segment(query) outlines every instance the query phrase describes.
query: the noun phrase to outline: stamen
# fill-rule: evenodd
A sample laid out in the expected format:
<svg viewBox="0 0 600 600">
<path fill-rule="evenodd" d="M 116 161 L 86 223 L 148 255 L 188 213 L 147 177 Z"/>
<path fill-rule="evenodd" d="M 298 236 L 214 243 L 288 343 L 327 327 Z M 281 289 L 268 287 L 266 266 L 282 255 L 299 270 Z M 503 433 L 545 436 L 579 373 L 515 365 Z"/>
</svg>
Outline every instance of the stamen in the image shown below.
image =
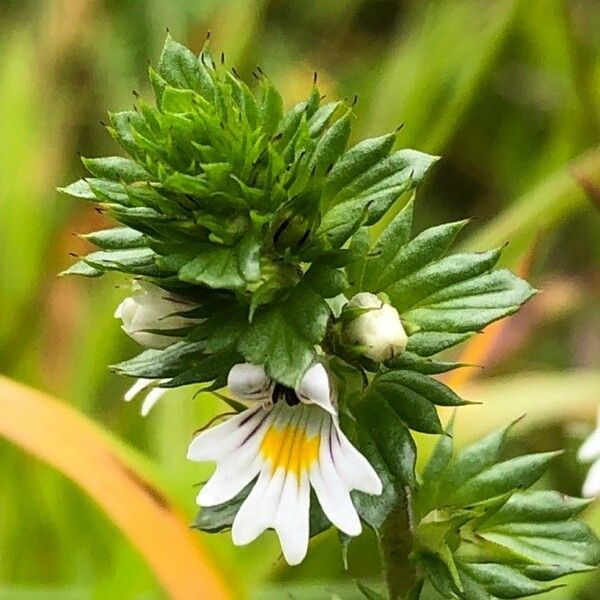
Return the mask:
<svg viewBox="0 0 600 600">
<path fill-rule="evenodd" d="M 273 389 L 272 400 L 274 405 L 280 400 L 284 400 L 288 406 L 294 406 L 299 405 L 300 401 L 294 389 L 286 386 L 280 383 L 276 383 Z"/>
</svg>

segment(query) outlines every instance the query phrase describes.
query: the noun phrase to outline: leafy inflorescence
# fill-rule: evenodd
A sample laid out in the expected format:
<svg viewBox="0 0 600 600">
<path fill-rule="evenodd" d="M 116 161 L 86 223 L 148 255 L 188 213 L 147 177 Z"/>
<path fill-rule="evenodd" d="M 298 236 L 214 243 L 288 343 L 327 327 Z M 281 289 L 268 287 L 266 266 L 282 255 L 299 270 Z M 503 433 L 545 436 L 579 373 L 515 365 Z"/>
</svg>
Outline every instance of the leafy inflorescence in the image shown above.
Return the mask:
<svg viewBox="0 0 600 600">
<path fill-rule="evenodd" d="M 161 380 L 164 388 L 202 382 L 214 390 L 224 386 L 229 368 L 242 360 L 264 365 L 271 378 L 294 387 L 318 355 L 336 380 L 342 428 L 378 472 L 385 490 L 380 498 L 355 491 L 353 501 L 363 521 L 379 532 L 408 490 L 419 489 L 414 500 L 419 520 L 414 555 L 425 567 L 427 585 L 458 598 L 515 598 L 544 589 L 538 581 L 587 568 L 598 561 L 596 543 L 585 527 L 571 520 L 584 504 L 551 493 L 522 491 L 538 479 L 551 456 L 540 455 L 497 464 L 504 434 L 489 438 L 452 460 L 450 436 L 442 436 L 420 486 L 415 472 L 416 446 L 410 431 L 444 434 L 436 407 L 468 404 L 434 376 L 462 365 L 431 358 L 515 311 L 536 292 L 530 285 L 505 269 L 494 270 L 502 251 L 449 254 L 449 249 L 467 221 L 457 221 L 413 234 L 414 190 L 438 158 L 411 149 L 395 150 L 396 132 L 348 146 L 353 112 L 346 102 L 324 102 L 315 84 L 307 100 L 285 112 L 280 94 L 260 69 L 255 93 L 235 73 L 215 64 L 206 47 L 198 57 L 168 36 L 156 71 L 150 68 L 155 105 L 139 100 L 135 110 L 110 114 L 109 132 L 129 156 L 82 159 L 90 175 L 62 189 L 67 194 L 93 202 L 120 225 L 84 236 L 100 249 L 80 259 L 64 273 L 95 277 L 113 271 L 146 280 L 193 301 L 195 308 L 184 313 L 200 323 L 168 332 L 174 342 L 163 350 L 149 350 L 113 368 L 126 376 Z M 406 351 L 377 364 L 344 345 L 343 324 L 357 314 L 340 307 L 356 292 L 376 293 L 397 309 L 409 338 Z M 201 511 L 194 527 L 213 532 L 229 527 L 247 490 L 228 503 Z M 316 502 L 311 503 L 311 535 L 330 527 Z M 376 240 L 371 227 L 386 217 L 386 226 Z M 407 200 L 393 218 L 388 214 L 401 198 Z M 571 538 L 584 535 L 583 547 Z"/>
</svg>

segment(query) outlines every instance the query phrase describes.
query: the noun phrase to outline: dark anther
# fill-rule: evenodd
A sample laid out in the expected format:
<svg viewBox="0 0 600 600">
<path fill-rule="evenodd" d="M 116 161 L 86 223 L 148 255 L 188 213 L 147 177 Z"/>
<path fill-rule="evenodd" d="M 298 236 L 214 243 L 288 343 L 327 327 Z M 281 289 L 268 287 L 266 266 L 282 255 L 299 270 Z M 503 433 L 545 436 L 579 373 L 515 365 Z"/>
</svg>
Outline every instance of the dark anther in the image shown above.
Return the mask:
<svg viewBox="0 0 600 600">
<path fill-rule="evenodd" d="M 221 52 L 221 56 L 220 58 L 221 64 L 222 66 L 225 62 L 225 53 L 223 52 Z"/>
<path fill-rule="evenodd" d="M 298 405 L 300 401 L 297 396 L 295 392 L 292 388 L 285 386 L 280 383 L 276 383 L 273 390 L 272 400 L 275 405 L 279 400 L 284 400 L 289 406 L 293 406 Z"/>
<path fill-rule="evenodd" d="M 298 404 L 300 402 L 294 390 L 293 389 L 288 387 L 284 387 L 284 392 L 285 400 L 289 407 L 290 406 L 294 406 Z"/>
<path fill-rule="evenodd" d="M 281 223 L 275 232 L 273 236 L 273 240 L 274 244 L 277 244 L 279 238 L 283 233 L 289 224 L 291 219 L 287 218 Z"/>
<path fill-rule="evenodd" d="M 353 99 L 352 106 L 352 107 L 356 106 L 356 105 L 358 101 L 358 95 L 355 95 Z"/>
<path fill-rule="evenodd" d="M 316 84 L 318 79 L 318 75 L 317 71 L 315 71 L 313 77 L 313 84 Z"/>
</svg>

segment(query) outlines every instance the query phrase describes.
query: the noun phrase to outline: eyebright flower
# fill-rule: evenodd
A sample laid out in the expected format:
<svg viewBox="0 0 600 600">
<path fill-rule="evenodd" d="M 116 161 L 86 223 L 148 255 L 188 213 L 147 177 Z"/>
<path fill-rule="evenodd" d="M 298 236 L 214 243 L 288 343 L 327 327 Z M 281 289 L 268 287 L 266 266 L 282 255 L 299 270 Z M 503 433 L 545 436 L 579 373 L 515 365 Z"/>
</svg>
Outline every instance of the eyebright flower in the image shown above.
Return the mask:
<svg viewBox="0 0 600 600">
<path fill-rule="evenodd" d="M 397 310 L 389 304 L 385 303 L 375 295 L 367 292 L 362 292 L 355 295 L 345 307 L 347 309 L 357 308 L 366 310 L 346 324 L 343 331 L 344 338 L 348 343 L 364 348 L 363 353 L 366 357 L 378 362 L 387 360 L 400 353 L 406 348 L 408 338 L 403 327 Z"/>
<path fill-rule="evenodd" d="M 148 348 L 162 349 L 172 344 L 176 339 L 172 336 L 153 333 L 152 330 L 175 330 L 198 322 L 198 319 L 192 319 L 179 314 L 193 309 L 195 305 L 184 298 L 175 295 L 159 287 L 148 282 L 134 282 L 133 287 L 135 293 L 131 296 L 126 298 L 116 309 L 114 316 L 122 320 L 122 329 L 133 339 L 141 345 Z"/>
<path fill-rule="evenodd" d="M 599 408 L 597 419 L 597 427 L 581 446 L 578 453 L 578 459 L 582 462 L 591 462 L 592 464 L 588 472 L 586 479 L 584 483 L 582 492 L 584 496 L 589 497 L 600 496 L 600 410 Z"/>
<path fill-rule="evenodd" d="M 382 484 L 376 472 L 340 430 L 335 403 L 327 372 L 322 364 L 315 364 L 306 372 L 298 388 L 294 390 L 270 379 L 262 367 L 245 363 L 234 365 L 228 376 L 228 388 L 240 400 L 252 403 L 251 407 L 217 426 L 202 432 L 192 442 L 188 451 L 188 458 L 195 461 L 216 461 L 216 471 L 198 494 L 197 502 L 201 507 L 218 505 L 233 499 L 255 479 L 252 489 L 241 505 L 232 525 L 232 538 L 235 545 L 249 544 L 268 528 L 276 529 L 286 561 L 292 565 L 300 563 L 307 553 L 309 537 L 309 514 L 311 485 L 327 518 L 347 535 L 354 536 L 361 534 L 361 523 L 350 496 L 352 489 L 375 495 L 382 494 Z"/>
<path fill-rule="evenodd" d="M 141 415 L 145 417 L 147 415 L 157 402 L 168 390 L 159 386 L 171 380 L 167 379 L 151 379 L 139 378 L 124 395 L 124 400 L 128 402 L 132 400 L 143 392 L 147 392 L 141 407 Z"/>
</svg>

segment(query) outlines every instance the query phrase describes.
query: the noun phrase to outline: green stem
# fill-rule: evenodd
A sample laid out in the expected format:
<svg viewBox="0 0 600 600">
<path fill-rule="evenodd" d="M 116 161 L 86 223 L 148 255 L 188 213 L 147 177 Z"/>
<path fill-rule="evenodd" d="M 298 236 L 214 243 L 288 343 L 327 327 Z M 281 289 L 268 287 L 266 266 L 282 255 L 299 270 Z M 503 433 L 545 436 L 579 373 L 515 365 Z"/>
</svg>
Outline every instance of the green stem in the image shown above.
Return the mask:
<svg viewBox="0 0 600 600">
<path fill-rule="evenodd" d="M 413 545 L 413 536 L 414 526 L 412 508 L 412 497 L 410 488 L 406 486 L 399 490 L 401 494 L 400 499 L 380 529 L 380 544 L 387 586 L 390 600 L 402 600 L 406 598 L 417 582 L 417 575 L 414 563 L 409 558 Z"/>
</svg>

